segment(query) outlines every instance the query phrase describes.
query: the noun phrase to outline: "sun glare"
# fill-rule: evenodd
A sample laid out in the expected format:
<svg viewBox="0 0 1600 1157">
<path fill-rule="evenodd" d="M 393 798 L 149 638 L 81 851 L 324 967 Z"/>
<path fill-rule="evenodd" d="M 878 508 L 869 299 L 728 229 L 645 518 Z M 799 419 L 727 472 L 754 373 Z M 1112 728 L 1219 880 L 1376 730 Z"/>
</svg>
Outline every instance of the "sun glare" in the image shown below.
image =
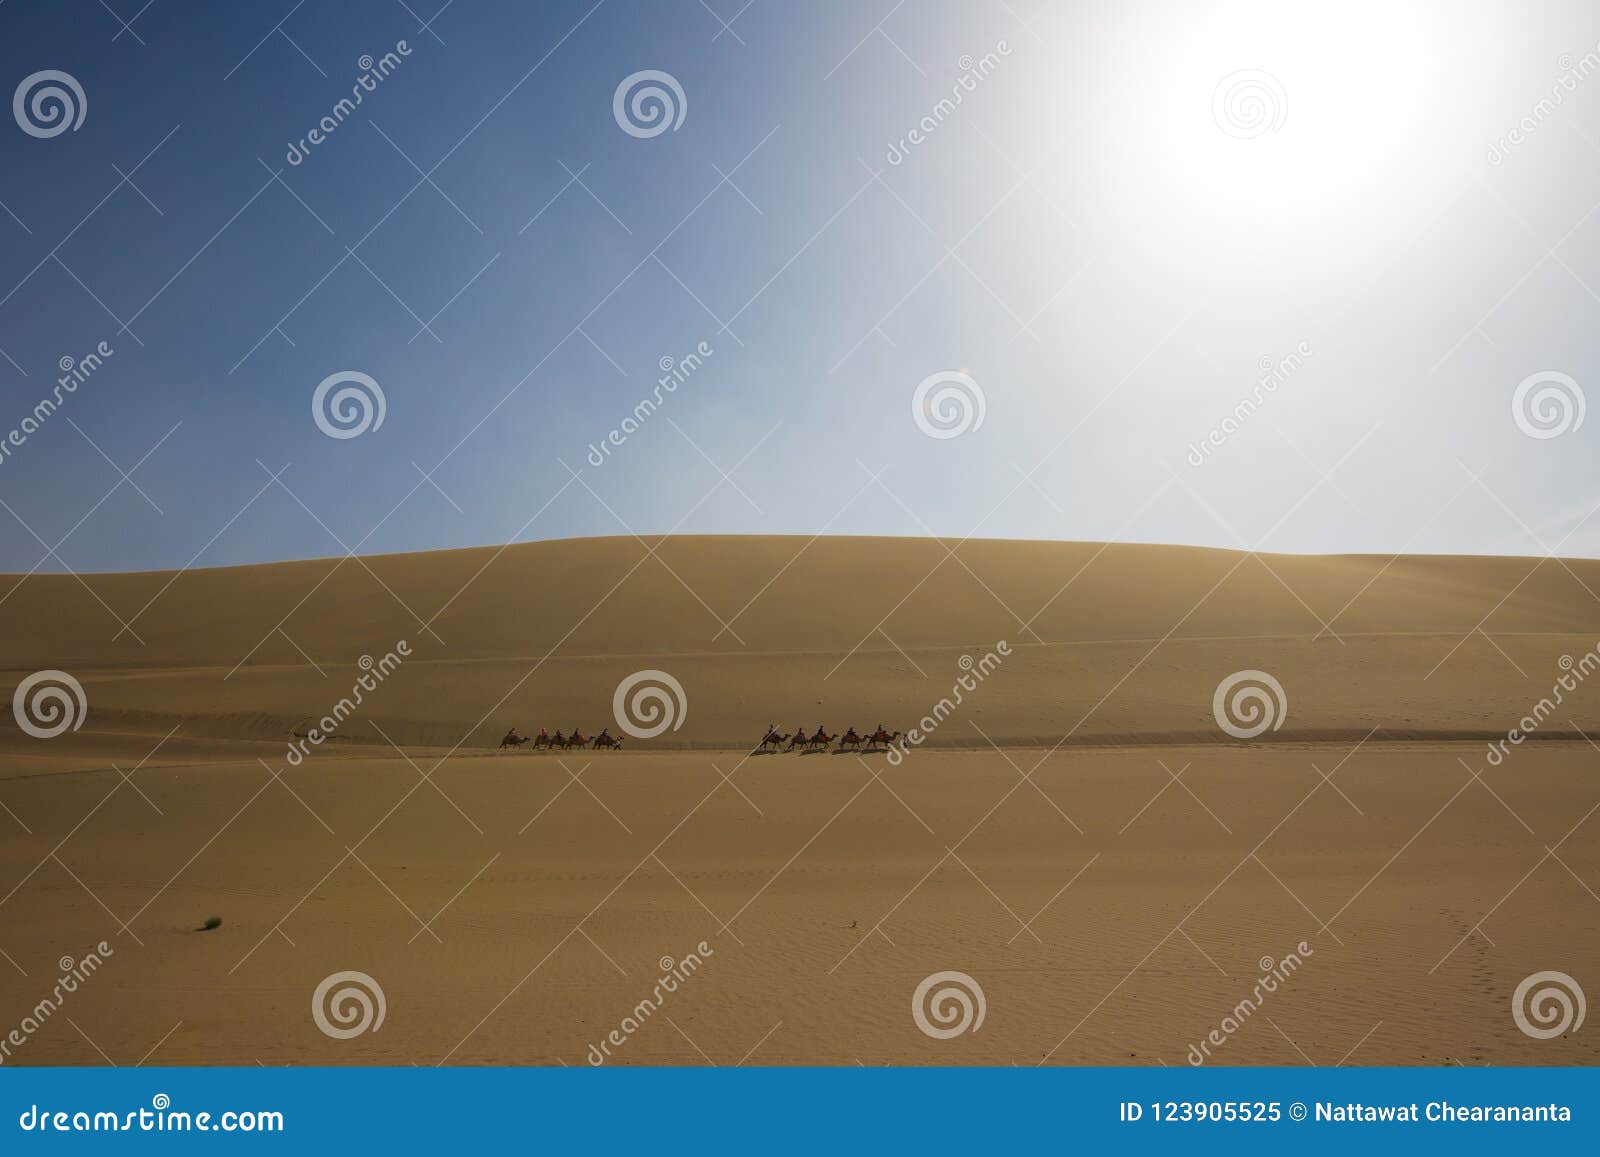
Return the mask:
<svg viewBox="0 0 1600 1157">
<path fill-rule="evenodd" d="M 1158 37 L 1146 39 L 1136 79 L 1124 82 L 1100 127 L 1117 153 L 1130 209 L 1159 230 L 1192 242 L 1226 237 L 1240 229 L 1293 236 L 1310 231 L 1370 226 L 1372 217 L 1397 200 L 1409 201 L 1433 183 L 1421 141 L 1450 131 L 1437 112 L 1446 102 L 1448 23 L 1401 6 L 1356 5 L 1316 14 L 1290 5 L 1251 4 L 1210 12 L 1186 11 Z"/>
</svg>

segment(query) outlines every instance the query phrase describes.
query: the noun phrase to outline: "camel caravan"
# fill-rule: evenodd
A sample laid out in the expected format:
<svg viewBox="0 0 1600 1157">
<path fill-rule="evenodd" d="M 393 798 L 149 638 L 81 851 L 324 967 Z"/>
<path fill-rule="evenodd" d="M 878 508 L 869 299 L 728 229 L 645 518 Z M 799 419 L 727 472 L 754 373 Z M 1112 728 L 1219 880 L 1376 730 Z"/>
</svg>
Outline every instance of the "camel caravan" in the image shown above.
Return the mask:
<svg viewBox="0 0 1600 1157">
<path fill-rule="evenodd" d="M 835 754 L 853 751 L 865 754 L 882 752 L 901 737 L 901 731 L 887 731 L 881 724 L 870 733 L 860 733 L 852 726 L 842 735 L 828 733 L 822 724 L 810 733 L 798 726 L 793 733 L 781 733 L 770 723 L 763 737 L 752 754 L 776 754 L 782 752 L 819 753 L 828 751 L 831 745 Z M 570 750 L 574 749 L 621 750 L 622 738 L 610 736 L 608 728 L 593 737 L 585 736 L 576 727 L 567 736 L 559 729 L 552 735 L 542 727 L 536 735 L 521 735 L 513 725 L 501 740 L 498 749 L 517 748 L 531 743 L 534 750 Z"/>
<path fill-rule="evenodd" d="M 889 732 L 880 724 L 871 733 L 863 734 L 850 727 L 842 736 L 828 733 L 821 724 L 814 733 L 808 734 L 802 726 L 790 734 L 779 733 L 771 724 L 753 754 L 786 752 L 815 753 L 826 751 L 836 741 L 835 754 L 851 751 L 870 753 L 884 751 L 902 735 L 899 731 Z"/>
<path fill-rule="evenodd" d="M 570 735 L 564 735 L 559 728 L 552 736 L 542 727 L 537 735 L 527 736 L 521 735 L 512 726 L 500 742 L 500 750 L 508 747 L 515 748 L 531 742 L 534 749 L 564 750 L 589 748 L 594 749 L 622 749 L 622 738 L 609 735 L 609 729 L 603 729 L 601 733 L 592 737 L 585 737 L 578 728 L 574 728 Z"/>
</svg>

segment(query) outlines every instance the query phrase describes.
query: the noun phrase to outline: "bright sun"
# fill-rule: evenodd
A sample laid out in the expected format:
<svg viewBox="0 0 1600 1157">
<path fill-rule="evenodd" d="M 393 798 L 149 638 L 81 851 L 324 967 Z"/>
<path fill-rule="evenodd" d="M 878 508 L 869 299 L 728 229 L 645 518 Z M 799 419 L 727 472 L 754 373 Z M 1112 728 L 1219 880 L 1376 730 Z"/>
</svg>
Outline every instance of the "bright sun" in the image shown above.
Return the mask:
<svg viewBox="0 0 1600 1157">
<path fill-rule="evenodd" d="M 1365 226 L 1384 206 L 1430 194 L 1437 178 L 1426 166 L 1427 146 L 1450 127 L 1437 119 L 1452 94 L 1445 92 L 1452 23 L 1443 12 L 1431 14 L 1414 5 L 1354 4 L 1317 12 L 1297 5 L 1251 3 L 1211 12 L 1177 11 L 1160 34 L 1139 44 L 1136 74 L 1119 81 L 1101 124 L 1121 171 L 1112 180 L 1132 198 L 1129 210 L 1176 236 L 1226 235 L 1238 229 L 1290 235 L 1315 227 L 1325 234 Z"/>
</svg>

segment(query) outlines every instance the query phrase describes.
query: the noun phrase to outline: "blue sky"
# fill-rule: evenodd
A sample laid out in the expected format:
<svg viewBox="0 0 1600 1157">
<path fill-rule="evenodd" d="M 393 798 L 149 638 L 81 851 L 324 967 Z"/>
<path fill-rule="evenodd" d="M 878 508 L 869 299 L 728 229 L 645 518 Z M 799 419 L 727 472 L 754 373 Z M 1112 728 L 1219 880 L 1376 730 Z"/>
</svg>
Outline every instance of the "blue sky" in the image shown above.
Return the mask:
<svg viewBox="0 0 1600 1157">
<path fill-rule="evenodd" d="M 1120 5 L 818 3 L 449 3 L 8 2 L 0 7 L 0 76 L 9 92 L 43 69 L 69 73 L 85 95 L 82 125 L 44 138 L 0 122 L 0 442 L 52 391 L 60 363 L 108 343 L 115 353 L 0 460 L 0 571 L 131 570 L 427 549 L 594 534 L 779 532 L 1114 539 L 1300 551 L 1600 554 L 1594 462 L 1600 414 L 1576 423 L 1600 382 L 1600 72 L 1600 19 L 1582 4 L 1330 8 L 1325 15 L 1268 4 Z M 343 371 L 371 376 L 386 402 L 383 425 L 347 439 L 325 436 L 310 409 L 318 383 Z M 646 138 L 627 133 L 612 112 L 618 84 L 643 69 L 669 73 L 684 94 L 681 124 Z M 912 417 L 919 382 L 959 372 L 956 390 L 982 394 L 984 421 L 954 437 L 930 438 Z M 285 155 L 401 40 L 409 54 L 297 165 Z M 712 351 L 597 467 L 588 451 L 656 392 L 661 362 Z M 1560 434 L 1530 437 L 1514 408 L 1543 391 Z"/>
</svg>

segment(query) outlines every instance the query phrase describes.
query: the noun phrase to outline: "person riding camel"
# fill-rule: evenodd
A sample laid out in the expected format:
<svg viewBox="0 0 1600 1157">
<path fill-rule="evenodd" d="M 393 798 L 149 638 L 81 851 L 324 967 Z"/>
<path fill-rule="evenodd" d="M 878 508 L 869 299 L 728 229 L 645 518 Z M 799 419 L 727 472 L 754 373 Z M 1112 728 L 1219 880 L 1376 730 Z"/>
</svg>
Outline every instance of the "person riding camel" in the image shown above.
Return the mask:
<svg viewBox="0 0 1600 1157">
<path fill-rule="evenodd" d="M 548 741 L 549 737 L 546 727 L 541 727 L 539 733 L 539 739 L 543 741 Z"/>
<path fill-rule="evenodd" d="M 503 745 L 507 744 L 512 745 L 518 744 L 522 742 L 521 738 L 518 734 L 516 729 L 513 725 L 508 731 L 503 741 Z"/>
</svg>

